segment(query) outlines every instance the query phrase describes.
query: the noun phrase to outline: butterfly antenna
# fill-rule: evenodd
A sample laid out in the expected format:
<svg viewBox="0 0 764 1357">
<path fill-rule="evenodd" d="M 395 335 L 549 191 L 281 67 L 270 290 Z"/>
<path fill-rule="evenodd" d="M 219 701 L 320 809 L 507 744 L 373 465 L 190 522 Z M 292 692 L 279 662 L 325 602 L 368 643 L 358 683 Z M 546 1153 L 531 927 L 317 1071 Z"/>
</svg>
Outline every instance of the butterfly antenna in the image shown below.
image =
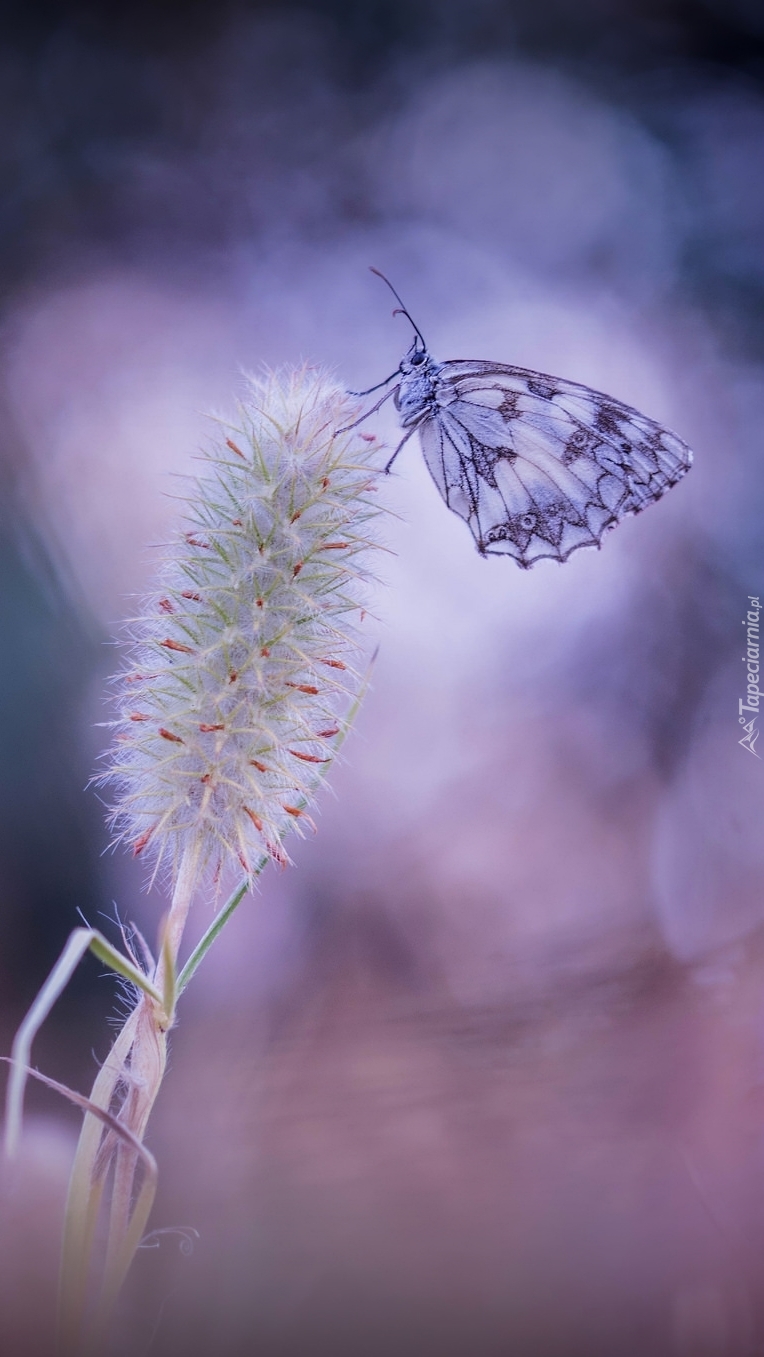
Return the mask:
<svg viewBox="0 0 764 1357">
<path fill-rule="evenodd" d="M 412 326 L 416 335 L 421 342 L 424 349 L 427 349 L 426 342 L 419 328 L 414 321 L 396 290 L 384 274 L 374 267 L 369 265 L 371 272 L 380 278 L 388 287 L 399 304 L 399 307 L 394 310 L 393 315 L 402 314 L 408 319 Z"/>
</svg>

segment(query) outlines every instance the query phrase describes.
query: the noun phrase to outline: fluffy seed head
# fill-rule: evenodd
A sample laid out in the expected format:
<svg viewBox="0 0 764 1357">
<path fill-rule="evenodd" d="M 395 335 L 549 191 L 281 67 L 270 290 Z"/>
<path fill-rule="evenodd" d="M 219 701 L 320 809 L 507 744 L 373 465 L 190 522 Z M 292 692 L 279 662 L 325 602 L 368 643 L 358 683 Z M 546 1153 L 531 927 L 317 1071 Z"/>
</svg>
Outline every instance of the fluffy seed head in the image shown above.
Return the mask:
<svg viewBox="0 0 764 1357">
<path fill-rule="evenodd" d="M 119 788 L 112 816 L 117 839 L 174 864 L 188 849 L 198 849 L 205 862 L 236 861 L 251 875 L 270 857 L 283 865 L 287 858 L 280 843 L 287 829 L 313 825 L 306 809 L 332 757 L 360 685 L 355 661 L 377 508 L 373 495 L 374 442 L 354 431 L 336 432 L 358 417 L 358 405 L 326 374 L 305 367 L 251 380 L 234 425 L 220 424 L 220 434 L 203 456 L 205 470 L 191 486 L 182 530 L 168 552 L 157 592 L 131 627 L 129 663 L 117 679 L 119 711 L 115 748 L 103 780 Z"/>
</svg>

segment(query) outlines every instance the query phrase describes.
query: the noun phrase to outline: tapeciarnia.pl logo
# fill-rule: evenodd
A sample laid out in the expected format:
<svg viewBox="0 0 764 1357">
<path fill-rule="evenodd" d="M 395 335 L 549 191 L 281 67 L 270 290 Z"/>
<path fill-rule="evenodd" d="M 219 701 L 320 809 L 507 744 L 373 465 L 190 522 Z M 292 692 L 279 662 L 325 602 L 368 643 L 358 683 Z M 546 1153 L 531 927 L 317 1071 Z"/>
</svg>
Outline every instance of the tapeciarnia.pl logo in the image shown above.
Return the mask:
<svg viewBox="0 0 764 1357">
<path fill-rule="evenodd" d="M 755 746 L 760 732 L 756 724 L 760 709 L 760 699 L 762 694 L 759 688 L 759 619 L 761 605 L 758 597 L 748 596 L 749 609 L 742 623 L 746 630 L 746 652 L 742 658 L 747 667 L 747 680 L 746 697 L 739 699 L 739 722 L 744 728 L 744 736 L 738 743 L 759 759 Z M 745 713 L 751 713 L 748 720 Z"/>
</svg>

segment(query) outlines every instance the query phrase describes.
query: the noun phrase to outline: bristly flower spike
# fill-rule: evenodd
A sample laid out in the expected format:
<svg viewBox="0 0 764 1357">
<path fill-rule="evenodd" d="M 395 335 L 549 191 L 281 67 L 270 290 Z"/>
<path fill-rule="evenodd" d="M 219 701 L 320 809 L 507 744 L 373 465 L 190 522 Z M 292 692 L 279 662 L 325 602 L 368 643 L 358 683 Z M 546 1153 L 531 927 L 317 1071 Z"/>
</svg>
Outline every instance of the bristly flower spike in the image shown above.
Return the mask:
<svg viewBox="0 0 764 1357">
<path fill-rule="evenodd" d="M 357 414 L 357 403 L 325 373 L 304 367 L 250 380 L 235 424 L 225 424 L 203 456 L 204 470 L 190 488 L 183 527 L 167 554 L 156 593 L 130 627 L 129 662 L 117 680 L 120 715 L 108 770 L 101 780 L 118 788 L 112 818 L 117 840 L 131 844 L 134 852 L 177 865 L 189 851 L 216 871 L 225 862 L 240 863 L 251 877 L 268 857 L 283 865 L 286 858 L 281 842 L 287 830 L 313 824 L 305 811 L 332 757 L 361 682 L 356 665 L 371 547 L 375 547 L 374 446 L 349 427 Z"/>
</svg>

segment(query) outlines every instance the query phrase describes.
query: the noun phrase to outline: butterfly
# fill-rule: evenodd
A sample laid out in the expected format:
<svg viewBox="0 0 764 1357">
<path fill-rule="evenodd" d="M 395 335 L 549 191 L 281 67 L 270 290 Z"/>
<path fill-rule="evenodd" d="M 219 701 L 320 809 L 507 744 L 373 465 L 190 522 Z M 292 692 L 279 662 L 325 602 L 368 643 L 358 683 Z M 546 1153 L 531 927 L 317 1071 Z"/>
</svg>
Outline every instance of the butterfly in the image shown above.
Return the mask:
<svg viewBox="0 0 764 1357">
<path fill-rule="evenodd" d="M 687 472 L 693 459 L 689 447 L 674 434 L 622 402 L 577 383 L 522 368 L 484 360 L 434 361 L 423 337 L 389 280 L 375 269 L 400 304 L 392 314 L 404 314 L 414 329 L 414 341 L 393 375 L 358 396 L 366 396 L 400 379 L 356 424 L 363 422 L 392 396 L 405 433 L 384 470 L 388 473 L 404 445 L 418 430 L 425 462 L 447 506 L 468 524 L 480 555 L 509 555 L 524 569 L 547 557 L 564 563 L 578 547 L 599 547 L 605 532 L 657 500 Z"/>
</svg>

